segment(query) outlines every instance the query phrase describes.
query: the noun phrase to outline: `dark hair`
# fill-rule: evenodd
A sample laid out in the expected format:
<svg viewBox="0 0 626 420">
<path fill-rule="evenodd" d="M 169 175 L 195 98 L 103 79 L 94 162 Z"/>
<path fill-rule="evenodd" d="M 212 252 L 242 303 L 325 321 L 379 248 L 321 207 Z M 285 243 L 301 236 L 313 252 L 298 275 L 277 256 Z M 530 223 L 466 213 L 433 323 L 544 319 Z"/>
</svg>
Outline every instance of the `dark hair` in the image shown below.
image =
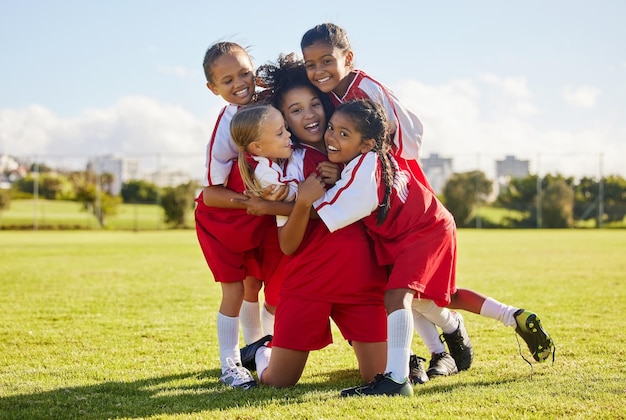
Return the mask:
<svg viewBox="0 0 626 420">
<path fill-rule="evenodd" d="M 203 68 L 207 82 L 213 83 L 212 67 L 216 60 L 223 55 L 228 54 L 242 53 L 251 58 L 245 48 L 238 44 L 233 42 L 218 42 L 209 47 L 206 52 L 203 61 Z"/>
<path fill-rule="evenodd" d="M 383 223 L 387 217 L 390 206 L 391 193 L 397 169 L 391 154 L 392 142 L 389 125 L 385 110 L 381 105 L 368 99 L 360 99 L 346 102 L 338 106 L 335 112 L 344 114 L 350 119 L 363 139 L 374 139 L 375 143 L 373 151 L 377 153 L 382 169 L 382 178 L 385 185 L 385 194 L 383 198 L 383 202 L 379 205 L 378 224 Z"/>
<path fill-rule="evenodd" d="M 300 43 L 301 49 L 308 47 L 319 41 L 324 42 L 339 49 L 344 52 L 350 50 L 351 48 L 346 31 L 337 25 L 330 23 L 323 23 L 316 26 L 306 32 L 303 36 Z"/>
<path fill-rule="evenodd" d="M 283 106 L 286 93 L 293 89 L 302 87 L 311 89 L 318 94 L 328 120 L 333 111 L 333 106 L 327 94 L 321 91 L 311 83 L 307 76 L 303 60 L 298 57 L 294 52 L 287 54 L 280 54 L 276 62 L 270 62 L 259 67 L 256 74 L 256 81 L 257 85 L 265 89 L 260 95 L 264 101 L 268 101 L 277 109 L 281 110 Z M 299 140 L 292 135 L 292 141 L 298 146 Z"/>
</svg>

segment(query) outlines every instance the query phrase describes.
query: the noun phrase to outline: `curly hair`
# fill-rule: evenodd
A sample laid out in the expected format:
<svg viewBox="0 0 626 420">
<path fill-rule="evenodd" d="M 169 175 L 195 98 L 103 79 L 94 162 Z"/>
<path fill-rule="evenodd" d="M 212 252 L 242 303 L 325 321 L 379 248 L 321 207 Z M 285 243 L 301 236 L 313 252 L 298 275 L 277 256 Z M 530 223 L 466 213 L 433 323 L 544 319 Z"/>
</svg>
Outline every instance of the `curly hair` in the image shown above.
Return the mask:
<svg viewBox="0 0 626 420">
<path fill-rule="evenodd" d="M 328 119 L 333 111 L 333 107 L 328 95 L 322 92 L 310 82 L 307 76 L 303 60 L 294 53 L 280 54 L 277 61 L 267 63 L 258 67 L 256 74 L 256 81 L 257 85 L 265 89 L 260 95 L 264 102 L 268 102 L 278 109 L 282 111 L 286 93 L 293 89 L 302 87 L 311 89 L 317 93 L 321 101 Z M 292 142 L 299 143 L 298 139 L 292 136 Z"/>
</svg>

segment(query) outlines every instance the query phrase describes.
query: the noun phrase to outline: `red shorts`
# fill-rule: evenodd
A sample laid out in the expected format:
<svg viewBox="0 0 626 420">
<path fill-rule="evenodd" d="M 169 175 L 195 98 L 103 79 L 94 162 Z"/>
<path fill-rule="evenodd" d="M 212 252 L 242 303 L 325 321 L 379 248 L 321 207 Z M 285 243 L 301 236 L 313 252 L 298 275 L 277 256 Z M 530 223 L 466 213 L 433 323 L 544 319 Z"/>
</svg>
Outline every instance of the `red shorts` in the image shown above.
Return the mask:
<svg viewBox="0 0 626 420">
<path fill-rule="evenodd" d="M 257 252 L 254 250 L 241 253 L 236 253 L 229 250 L 216 238 L 203 228 L 200 223 L 196 223 L 196 232 L 199 243 L 206 261 L 213 275 L 216 282 L 222 282 L 226 283 L 231 282 L 241 281 L 247 276 L 253 276 L 260 278 L 261 272 L 261 268 L 258 262 Z"/>
<path fill-rule="evenodd" d="M 425 238 L 406 247 L 396 256 L 388 278 L 387 289 L 408 288 L 420 293 L 422 298 L 433 300 L 438 306 L 443 307 L 449 305 L 451 296 L 456 290 L 456 261 L 457 257 L 456 240 L 456 229 L 442 229 L 441 234 Z"/>
<path fill-rule="evenodd" d="M 346 340 L 361 342 L 383 342 L 387 340 L 387 317 L 383 302 L 379 304 L 343 304 L 315 301 L 291 297 L 282 297 L 276 311 L 272 346 L 302 351 L 318 350 L 332 343 L 332 337 L 330 320 L 333 320 Z"/>
<path fill-rule="evenodd" d="M 272 306 L 277 306 L 279 293 L 284 277 L 284 269 L 286 257 L 281 251 L 279 243 L 276 229 L 269 231 L 264 238 L 258 251 L 257 256 L 260 266 L 261 272 L 258 278 L 264 280 L 264 299 L 266 303 Z"/>
</svg>

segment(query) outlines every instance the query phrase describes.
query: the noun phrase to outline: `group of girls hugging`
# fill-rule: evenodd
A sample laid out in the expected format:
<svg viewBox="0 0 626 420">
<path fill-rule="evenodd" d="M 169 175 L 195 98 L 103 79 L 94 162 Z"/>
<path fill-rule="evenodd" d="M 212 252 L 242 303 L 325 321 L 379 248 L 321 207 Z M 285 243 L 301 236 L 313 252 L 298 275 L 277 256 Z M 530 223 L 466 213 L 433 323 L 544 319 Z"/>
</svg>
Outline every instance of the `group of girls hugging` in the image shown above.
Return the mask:
<svg viewBox="0 0 626 420">
<path fill-rule="evenodd" d="M 469 289 L 456 289 L 456 228 L 453 216 L 437 198 L 419 164 L 423 124 L 387 87 L 354 66 L 354 55 L 344 29 L 326 22 L 307 31 L 301 39 L 301 57 L 293 52 L 255 69 L 245 48 L 233 42 L 218 42 L 206 50 L 203 65 L 209 89 L 228 103 L 220 113 L 207 148 L 205 187 L 196 200 L 196 231 L 203 254 L 216 281 L 221 285 L 222 297 L 216 322 L 222 374 L 219 381 L 229 386 L 250 390 L 260 383 L 280 388 L 295 385 L 302 375 L 310 352 L 332 344 L 331 319 L 354 350 L 363 384 L 342 390 L 341 396 L 366 395 L 413 395 L 413 387 L 437 376 L 451 375 L 471 367 L 474 351 L 461 314 L 450 309 L 461 309 L 501 321 L 504 325 L 514 327 L 538 363 L 554 355 L 555 346 L 536 313 L 504 304 Z M 411 350 L 415 330 L 431 355 L 428 365 Z M 240 349 L 239 326 L 246 344 Z M 264 296 L 262 308 L 258 302 L 261 288 Z"/>
</svg>

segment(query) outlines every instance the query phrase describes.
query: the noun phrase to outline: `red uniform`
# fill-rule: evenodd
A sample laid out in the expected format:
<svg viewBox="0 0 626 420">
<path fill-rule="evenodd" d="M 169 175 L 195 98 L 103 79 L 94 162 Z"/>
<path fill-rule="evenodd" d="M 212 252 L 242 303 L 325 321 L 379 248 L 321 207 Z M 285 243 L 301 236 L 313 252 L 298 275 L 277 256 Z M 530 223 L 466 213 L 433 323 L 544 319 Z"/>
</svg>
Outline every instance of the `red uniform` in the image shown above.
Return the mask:
<svg viewBox="0 0 626 420">
<path fill-rule="evenodd" d="M 432 189 L 421 167 L 418 162 L 419 160 L 422 141 L 423 127 L 418 117 L 404 106 L 390 89 L 360 70 L 353 70 L 354 77 L 345 94 L 341 97 L 332 92 L 328 93 L 335 107 L 342 103 L 356 99 L 369 99 L 383 106 L 390 122 L 394 127 L 394 133 L 395 157 L 397 161 L 404 161 L 407 168 L 417 180 L 430 189 Z"/>
<path fill-rule="evenodd" d="M 409 170 L 398 166 L 391 195 L 391 203 L 386 220 L 380 225 L 377 220 L 380 204 L 384 196 L 385 187 L 381 177 L 381 167 L 376 153 L 370 152 L 358 156 L 346 165 L 337 184 L 313 205 L 331 232 L 362 219 L 374 243 L 377 258 L 379 265 L 393 265 L 386 289 L 409 288 L 421 294 L 423 298 L 432 300 L 440 306 L 447 306 L 450 302 L 450 297 L 456 290 L 455 280 L 456 260 L 456 229 L 453 217 L 430 190 L 412 176 Z"/>
<path fill-rule="evenodd" d="M 386 279 L 386 270 L 377 264 L 373 249 L 361 222 L 353 223 L 331 233 L 320 219 L 310 219 L 302 243 L 292 256 L 287 257 L 276 317 L 273 345 L 298 350 L 317 350 L 333 342 L 328 318 L 333 318 L 347 340 L 368 342 L 386 341 L 386 315 L 383 302 Z M 318 162 L 328 160 L 324 154 L 313 148 L 305 145 L 295 151 L 290 166 L 301 179 L 316 171 Z M 304 305 L 315 310 L 307 309 L 303 315 Z"/>
<path fill-rule="evenodd" d="M 197 204 L 195 211 L 196 229 L 198 240 L 208 265 L 217 282 L 231 282 L 240 281 L 249 275 L 265 280 L 265 300 L 271 305 L 276 306 L 281 278 L 276 273 L 283 255 L 279 248 L 275 216 L 264 216 L 260 217 L 248 215 L 245 209 L 228 209 L 205 206 L 201 192 L 195 200 Z M 207 159 L 206 186 L 223 185 L 236 192 L 246 191 L 236 160 L 239 152 L 230 137 L 230 122 L 238 107 L 234 105 L 228 105 L 223 109 L 218 118 L 210 141 L 207 147 Z"/>
</svg>

